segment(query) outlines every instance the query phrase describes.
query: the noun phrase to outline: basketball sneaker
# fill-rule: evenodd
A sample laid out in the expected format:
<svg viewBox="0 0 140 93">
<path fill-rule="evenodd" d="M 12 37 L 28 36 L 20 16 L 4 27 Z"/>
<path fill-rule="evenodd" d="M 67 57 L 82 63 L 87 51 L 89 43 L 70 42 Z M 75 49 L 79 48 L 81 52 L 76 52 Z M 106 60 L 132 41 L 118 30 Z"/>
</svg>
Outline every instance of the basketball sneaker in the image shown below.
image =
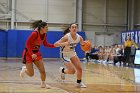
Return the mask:
<svg viewBox="0 0 140 93">
<path fill-rule="evenodd" d="M 44 83 L 46 82 L 41 82 L 41 88 L 44 88 L 51 89 L 51 86 L 46 84 Z"/>
<path fill-rule="evenodd" d="M 62 80 L 65 80 L 65 75 L 62 71 L 62 69 L 65 69 L 62 67 L 60 67 L 60 75 Z"/>
<path fill-rule="evenodd" d="M 20 72 L 20 77 L 23 78 L 25 74 L 26 68 L 26 66 L 22 66 L 22 70 Z"/>
<path fill-rule="evenodd" d="M 77 87 L 80 88 L 86 88 L 87 87 L 84 83 L 80 82 L 82 83 L 77 83 Z"/>
</svg>

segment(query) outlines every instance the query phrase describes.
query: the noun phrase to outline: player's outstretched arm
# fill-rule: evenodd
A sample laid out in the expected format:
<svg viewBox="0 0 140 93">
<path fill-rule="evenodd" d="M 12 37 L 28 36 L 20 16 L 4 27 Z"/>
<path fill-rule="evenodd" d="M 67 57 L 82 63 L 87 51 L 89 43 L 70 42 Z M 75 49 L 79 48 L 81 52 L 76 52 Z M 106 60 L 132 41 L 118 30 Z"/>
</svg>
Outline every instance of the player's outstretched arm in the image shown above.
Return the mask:
<svg viewBox="0 0 140 93">
<path fill-rule="evenodd" d="M 63 46 L 68 46 L 69 45 L 68 38 L 69 37 L 65 36 L 61 38 L 61 39 L 54 43 L 54 46 L 58 47 Z"/>
</svg>

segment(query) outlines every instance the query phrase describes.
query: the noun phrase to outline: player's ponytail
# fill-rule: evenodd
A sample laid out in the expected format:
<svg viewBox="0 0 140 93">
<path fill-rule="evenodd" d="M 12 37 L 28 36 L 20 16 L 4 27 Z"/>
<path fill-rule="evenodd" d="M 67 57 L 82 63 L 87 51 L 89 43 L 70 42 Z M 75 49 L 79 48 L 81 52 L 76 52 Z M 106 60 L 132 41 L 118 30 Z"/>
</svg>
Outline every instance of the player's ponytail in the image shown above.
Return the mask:
<svg viewBox="0 0 140 93">
<path fill-rule="evenodd" d="M 34 29 L 38 28 L 39 32 L 42 26 L 43 29 L 47 24 L 48 23 L 41 21 L 43 20 L 36 20 L 38 21 L 34 21 L 31 26 L 33 29 Z"/>
<path fill-rule="evenodd" d="M 70 32 L 69 27 L 68 28 L 64 30 L 63 34 L 65 35 Z"/>
</svg>

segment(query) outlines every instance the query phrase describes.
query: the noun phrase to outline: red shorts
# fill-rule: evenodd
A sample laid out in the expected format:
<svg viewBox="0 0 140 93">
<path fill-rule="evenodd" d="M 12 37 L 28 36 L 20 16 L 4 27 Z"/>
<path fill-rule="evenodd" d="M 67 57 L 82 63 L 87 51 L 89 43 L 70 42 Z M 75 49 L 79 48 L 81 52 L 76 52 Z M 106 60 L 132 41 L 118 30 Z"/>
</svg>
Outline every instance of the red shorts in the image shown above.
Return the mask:
<svg viewBox="0 0 140 93">
<path fill-rule="evenodd" d="M 37 55 L 37 58 L 33 60 L 31 56 L 27 50 L 26 52 L 25 48 L 22 55 L 22 59 L 26 61 L 26 63 L 33 63 L 31 62 L 42 60 L 42 57 L 40 51 L 36 52 L 33 53 Z"/>
</svg>

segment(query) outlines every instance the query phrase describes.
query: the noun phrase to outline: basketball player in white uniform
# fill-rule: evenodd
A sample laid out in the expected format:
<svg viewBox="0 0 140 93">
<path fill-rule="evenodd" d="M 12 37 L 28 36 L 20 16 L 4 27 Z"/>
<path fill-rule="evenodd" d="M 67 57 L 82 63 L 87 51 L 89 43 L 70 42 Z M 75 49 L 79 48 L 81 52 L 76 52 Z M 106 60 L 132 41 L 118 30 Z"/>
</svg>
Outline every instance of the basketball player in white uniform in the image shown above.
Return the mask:
<svg viewBox="0 0 140 93">
<path fill-rule="evenodd" d="M 76 71 L 77 75 L 77 87 L 82 88 L 86 88 L 86 84 L 85 86 L 82 82 L 82 67 L 79 59 L 75 51 L 75 49 L 76 45 L 80 42 L 81 45 L 84 44 L 83 38 L 78 34 L 77 33 L 77 24 L 73 23 L 74 24 L 71 24 L 69 28 L 68 28 L 66 33 L 65 31 L 65 35 L 59 40 L 54 44 L 59 45 L 59 43 L 68 42 L 69 42 L 69 44 L 61 47 L 61 56 L 64 62 L 64 66 L 65 64 L 66 68 L 61 67 L 60 69 L 61 71 L 61 79 L 64 80 L 65 80 L 65 74 L 75 74 Z"/>
</svg>

